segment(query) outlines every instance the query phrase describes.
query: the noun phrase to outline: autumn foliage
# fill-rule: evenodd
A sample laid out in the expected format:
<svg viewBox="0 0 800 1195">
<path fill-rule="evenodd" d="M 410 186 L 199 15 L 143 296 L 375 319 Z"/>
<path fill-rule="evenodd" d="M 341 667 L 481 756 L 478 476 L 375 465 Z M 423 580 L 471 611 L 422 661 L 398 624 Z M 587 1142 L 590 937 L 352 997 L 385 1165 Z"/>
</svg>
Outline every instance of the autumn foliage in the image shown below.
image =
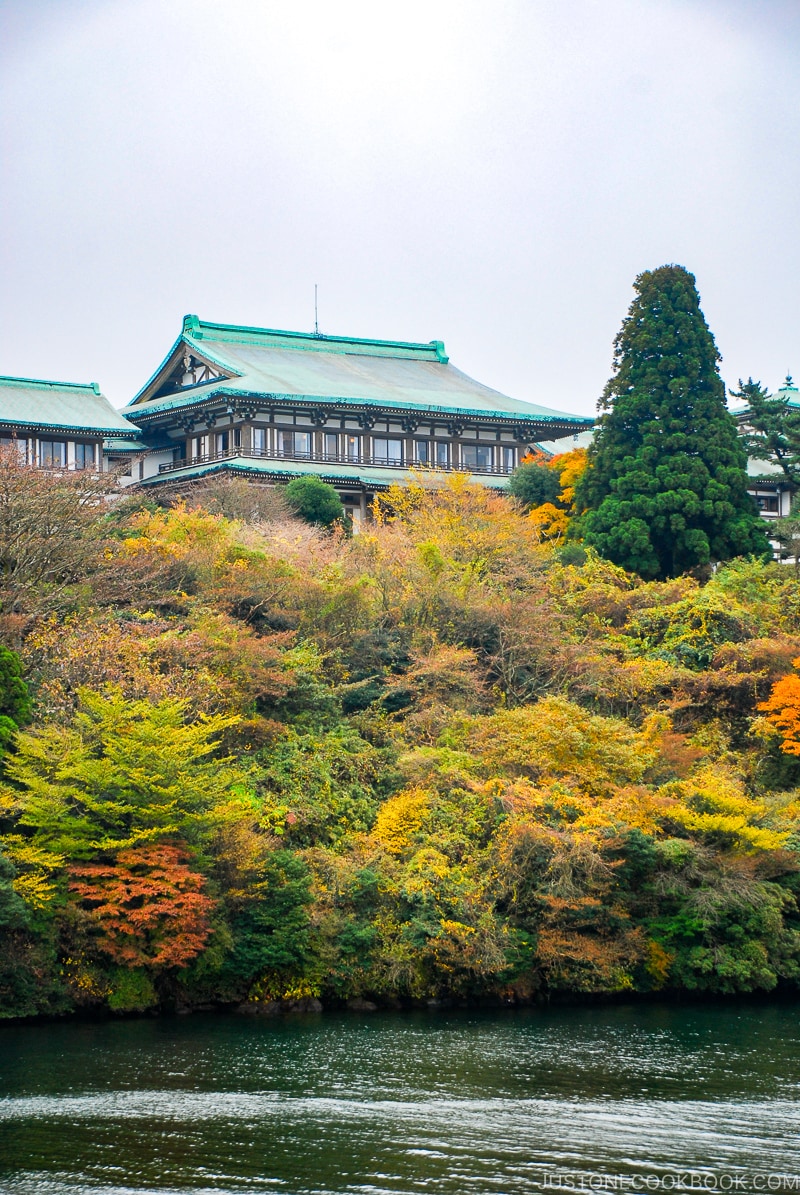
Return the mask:
<svg viewBox="0 0 800 1195">
<path fill-rule="evenodd" d="M 76 894 L 99 930 L 98 947 L 117 963 L 132 967 L 147 966 L 159 968 L 184 966 L 201 952 L 211 932 L 209 917 L 214 901 L 203 892 L 205 878 L 187 866 L 187 852 L 179 846 L 163 843 L 120 851 L 111 863 L 78 865 L 71 869 L 70 890 Z"/>
<path fill-rule="evenodd" d="M 782 677 L 773 685 L 767 700 L 759 704 L 758 708 L 766 713 L 768 722 L 777 730 L 781 738 L 781 748 L 787 755 L 800 756 L 800 677 L 794 672 Z M 793 668 L 800 668 L 800 659 L 792 660 Z"/>
<path fill-rule="evenodd" d="M 207 486 L 164 506 L 86 495 L 74 538 L 39 576 L 31 559 L 11 580 L 0 623 L 6 642 L 0 701 L 7 722 L 0 785 L 0 1014 L 20 1016 L 73 1010 L 269 1006 L 306 1001 L 530 1000 L 566 994 L 795 989 L 800 979 L 800 581 L 777 565 L 740 559 L 702 583 L 690 575 L 648 583 L 569 540 L 573 490 L 586 458 L 578 450 L 546 463 L 552 512 L 470 483 L 421 471 L 377 500 L 374 519 L 353 536 L 300 523 L 283 502 Z"/>
</svg>

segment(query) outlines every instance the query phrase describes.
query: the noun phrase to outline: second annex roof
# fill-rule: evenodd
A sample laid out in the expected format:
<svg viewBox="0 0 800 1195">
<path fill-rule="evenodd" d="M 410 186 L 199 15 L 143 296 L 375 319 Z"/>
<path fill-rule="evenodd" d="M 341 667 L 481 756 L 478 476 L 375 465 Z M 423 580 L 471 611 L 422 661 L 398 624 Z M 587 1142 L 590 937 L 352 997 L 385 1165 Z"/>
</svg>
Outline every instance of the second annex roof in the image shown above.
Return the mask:
<svg viewBox="0 0 800 1195">
<path fill-rule="evenodd" d="M 177 408 L 199 404 L 214 394 L 257 395 L 351 405 L 372 405 L 454 415 L 500 417 L 563 426 L 575 431 L 592 425 L 594 420 L 515 399 L 472 379 L 450 364 L 442 342 L 414 343 L 338 337 L 217 324 L 186 315 L 181 335 L 155 374 L 124 411 L 136 421 Z"/>
<path fill-rule="evenodd" d="M 42 429 L 137 437 L 138 429 L 113 408 L 96 383 L 82 384 L 13 377 L 0 376 L 0 426 L 11 425 Z"/>
</svg>

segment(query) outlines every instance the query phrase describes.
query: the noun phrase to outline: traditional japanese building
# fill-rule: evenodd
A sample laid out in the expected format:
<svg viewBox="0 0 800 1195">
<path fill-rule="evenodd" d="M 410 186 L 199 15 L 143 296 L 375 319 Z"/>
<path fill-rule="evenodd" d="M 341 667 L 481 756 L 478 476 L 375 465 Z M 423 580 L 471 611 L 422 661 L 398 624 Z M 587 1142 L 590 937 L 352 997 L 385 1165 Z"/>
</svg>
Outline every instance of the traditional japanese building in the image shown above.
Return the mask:
<svg viewBox="0 0 800 1195">
<path fill-rule="evenodd" d="M 415 343 L 326 336 L 209 323 L 187 315 L 180 334 L 155 373 L 122 413 L 114 409 L 97 386 L 0 376 L 0 443 L 15 445 L 23 461 L 45 468 L 115 470 L 122 485 L 180 486 L 212 474 L 229 473 L 273 485 L 310 472 L 335 485 L 354 519 L 365 515 L 372 495 L 407 477 L 410 467 L 465 472 L 484 485 L 504 489 L 508 476 L 529 449 L 539 447 L 549 454 L 587 445 L 594 420 L 511 398 L 470 378 L 452 365 L 441 342 Z M 767 520 L 788 514 L 793 491 L 772 463 L 749 460 L 750 490 Z M 777 395 L 800 411 L 800 394 L 789 377 Z M 748 422 L 746 407 L 733 412 L 742 427 Z"/>
<path fill-rule="evenodd" d="M 67 469 L 118 470 L 121 482 L 133 482 L 132 461 L 147 451 L 137 428 L 113 408 L 96 383 L 80 384 L 0 376 L 0 445 L 15 447 L 22 462 L 46 468 Z"/>
<path fill-rule="evenodd" d="M 145 486 L 182 483 L 224 471 L 270 483 L 313 472 L 335 486 L 355 518 L 365 513 L 371 495 L 406 477 L 411 466 L 463 471 L 489 486 L 503 487 L 521 457 L 536 441 L 574 434 L 592 426 L 593 420 L 513 399 L 468 377 L 450 363 L 442 342 L 414 343 L 337 337 L 216 324 L 186 316 L 179 337 L 153 375 L 122 414 L 137 426 L 150 451 L 140 465 Z"/>
<path fill-rule="evenodd" d="M 773 462 L 749 458 L 747 468 L 749 482 L 748 491 L 754 498 L 761 514 L 767 521 L 789 516 L 794 490 L 778 465 Z M 793 383 L 791 376 L 787 376 L 783 385 L 773 397 L 783 401 L 788 409 L 796 412 L 800 411 L 800 393 Z M 740 407 L 732 411 L 741 430 L 748 431 L 748 407 Z"/>
</svg>

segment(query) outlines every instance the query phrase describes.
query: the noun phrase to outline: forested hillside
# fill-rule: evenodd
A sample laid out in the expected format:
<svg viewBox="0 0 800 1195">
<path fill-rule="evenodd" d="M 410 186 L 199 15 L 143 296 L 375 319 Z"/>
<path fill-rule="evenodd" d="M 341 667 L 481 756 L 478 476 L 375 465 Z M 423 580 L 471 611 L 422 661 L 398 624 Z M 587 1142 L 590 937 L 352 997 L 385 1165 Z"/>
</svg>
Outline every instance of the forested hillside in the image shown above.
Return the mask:
<svg viewBox="0 0 800 1195">
<path fill-rule="evenodd" d="M 217 482 L 166 509 L 125 498 L 110 504 L 89 485 L 30 472 L 0 461 L 1 728 L 4 751 L 0 814 L 0 1007 L 4 1016 L 217 1005 L 269 1010 L 284 1002 L 410 1001 L 437 998 L 527 1000 L 559 994 L 675 991 L 734 993 L 797 985 L 800 975 L 800 688 L 800 585 L 791 567 L 735 560 L 703 583 L 691 576 L 647 584 L 578 545 L 541 541 L 541 517 L 458 476 L 391 492 L 360 535 L 318 529 L 289 516 L 276 492 Z"/>
</svg>

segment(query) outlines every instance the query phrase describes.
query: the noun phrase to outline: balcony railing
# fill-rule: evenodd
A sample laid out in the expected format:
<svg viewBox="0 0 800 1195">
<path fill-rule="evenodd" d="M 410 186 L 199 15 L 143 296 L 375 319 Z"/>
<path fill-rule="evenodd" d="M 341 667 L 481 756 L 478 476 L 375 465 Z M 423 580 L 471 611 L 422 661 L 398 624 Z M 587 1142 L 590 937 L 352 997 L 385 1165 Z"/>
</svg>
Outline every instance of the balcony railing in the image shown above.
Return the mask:
<svg viewBox="0 0 800 1195">
<path fill-rule="evenodd" d="M 506 476 L 511 472 L 511 468 L 474 466 L 466 464 L 431 464 L 420 461 L 410 462 L 364 453 L 355 458 L 345 453 L 258 450 L 237 447 L 217 452 L 178 460 L 159 465 L 159 473 L 167 473 L 203 464 L 236 458 L 260 459 L 345 465 L 353 467 L 364 466 L 392 469 L 431 468 L 437 472 L 467 472 L 471 474 Z"/>
</svg>

